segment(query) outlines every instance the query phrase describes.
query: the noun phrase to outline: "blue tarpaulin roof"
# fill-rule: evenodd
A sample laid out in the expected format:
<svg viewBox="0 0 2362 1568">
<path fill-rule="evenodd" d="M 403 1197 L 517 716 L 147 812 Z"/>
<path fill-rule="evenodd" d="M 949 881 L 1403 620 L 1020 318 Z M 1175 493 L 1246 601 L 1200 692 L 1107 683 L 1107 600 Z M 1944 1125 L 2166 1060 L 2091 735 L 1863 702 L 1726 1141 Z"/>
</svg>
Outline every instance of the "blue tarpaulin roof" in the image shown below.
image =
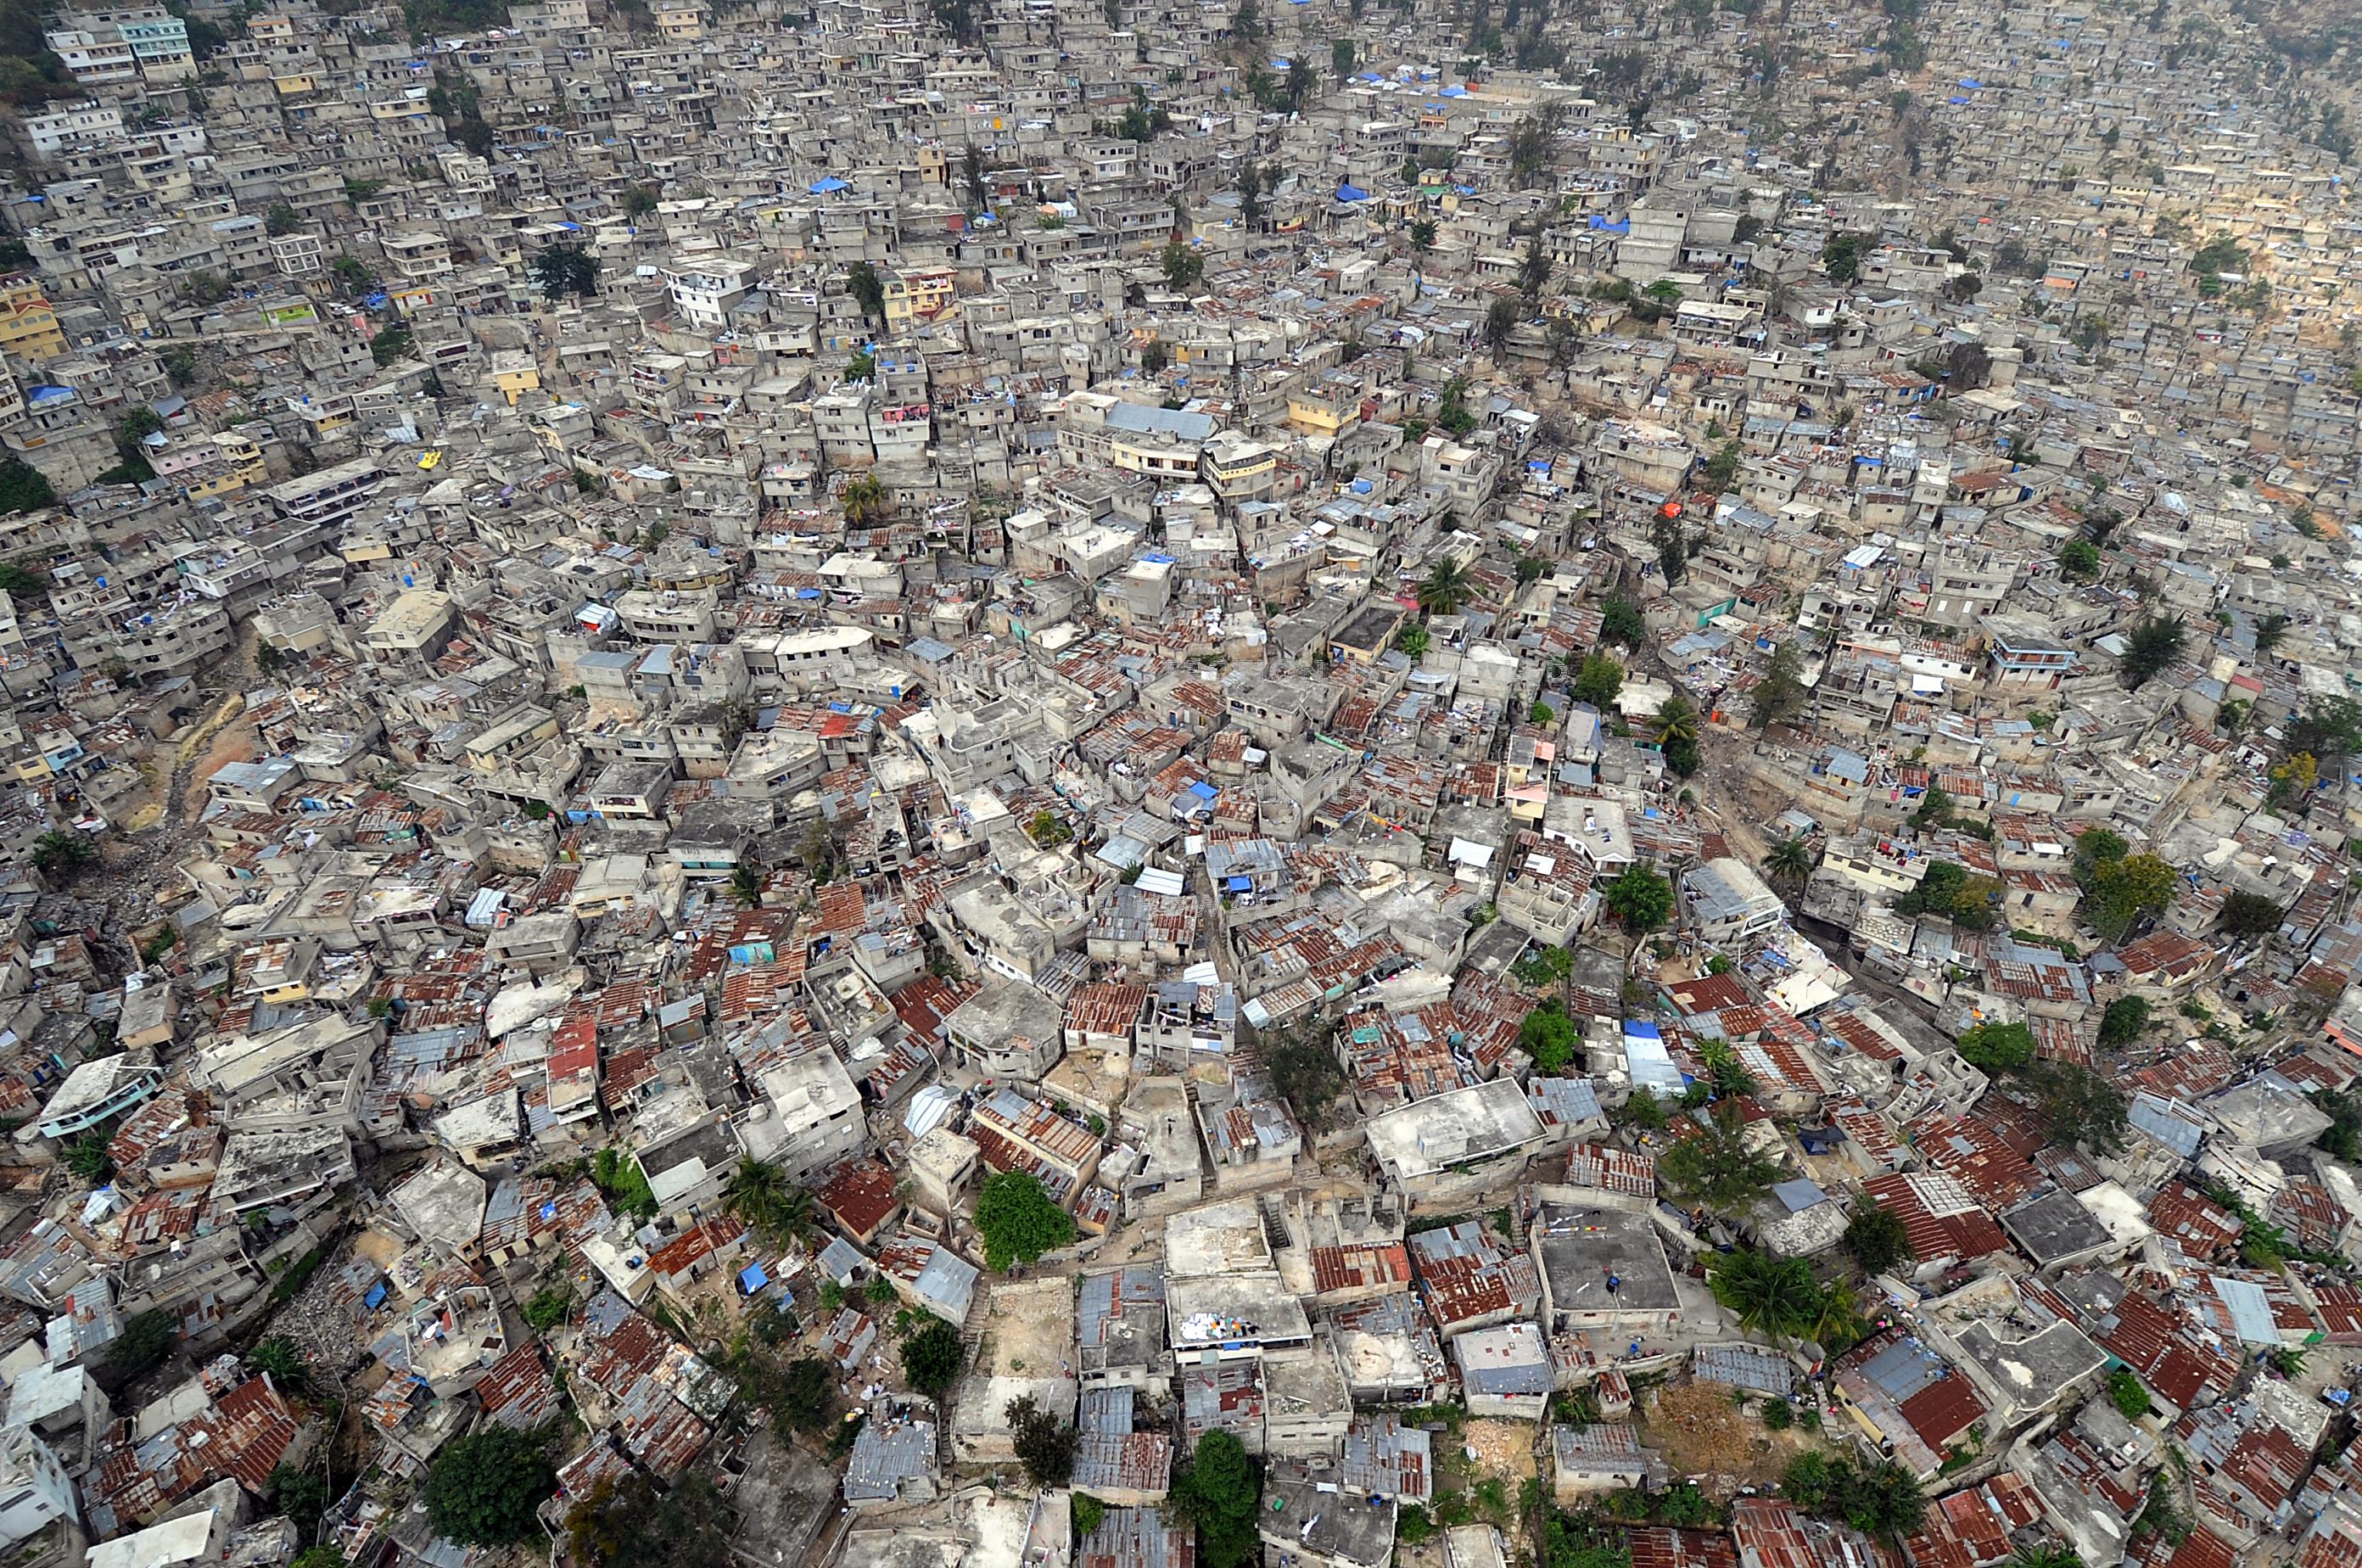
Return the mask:
<svg viewBox="0 0 2362 1568">
<path fill-rule="evenodd" d="M 822 194 L 831 193 L 850 188 L 848 182 L 833 176 L 825 176 L 808 186 L 808 193 Z"/>
<path fill-rule="evenodd" d="M 769 1284 L 769 1277 L 759 1263 L 749 1264 L 739 1275 L 738 1278 L 742 1290 L 746 1294 L 751 1295 L 763 1289 Z"/>
<path fill-rule="evenodd" d="M 1369 200 L 1369 193 L 1348 182 L 1340 184 L 1335 193 L 1337 201 L 1348 203 Z"/>
</svg>

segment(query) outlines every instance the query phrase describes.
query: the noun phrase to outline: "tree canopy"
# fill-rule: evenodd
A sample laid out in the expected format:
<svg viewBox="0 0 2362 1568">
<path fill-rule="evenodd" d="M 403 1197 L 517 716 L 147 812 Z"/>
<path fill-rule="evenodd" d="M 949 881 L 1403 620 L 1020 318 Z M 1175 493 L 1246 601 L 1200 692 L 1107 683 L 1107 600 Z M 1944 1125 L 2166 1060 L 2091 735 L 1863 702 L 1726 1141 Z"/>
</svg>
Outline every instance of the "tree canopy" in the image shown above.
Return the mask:
<svg viewBox="0 0 2362 1568">
<path fill-rule="evenodd" d="M 1029 1394 L 1008 1402 L 1003 1413 L 1010 1426 L 1015 1455 L 1034 1485 L 1044 1489 L 1065 1485 L 1070 1478 L 1078 1443 L 1076 1430 L 1045 1410 Z"/>
<path fill-rule="evenodd" d="M 2169 616 L 2146 616 L 2134 626 L 2127 638 L 2127 647 L 2119 666 L 2125 686 L 2136 690 L 2165 668 L 2179 653 L 2186 632 L 2180 620 Z"/>
<path fill-rule="evenodd" d="M 1639 935 L 1663 926 L 1672 911 L 1673 895 L 1670 882 L 1647 863 L 1634 864 L 1606 886 L 1602 900 L 1608 911 L 1630 932 Z"/>
<path fill-rule="evenodd" d="M 424 1489 L 429 1519 L 438 1535 L 459 1544 L 497 1547 L 524 1541 L 537 1533 L 536 1509 L 557 1489 L 556 1473 L 537 1439 L 505 1427 L 491 1426 L 450 1442 L 438 1455 Z"/>
<path fill-rule="evenodd" d="M 1580 1036 L 1574 1023 L 1552 998 L 1526 1015 L 1518 1032 L 1518 1045 L 1532 1056 L 1536 1071 L 1549 1076 L 1560 1073 L 1572 1062 Z"/>
<path fill-rule="evenodd" d="M 965 1347 L 957 1329 L 943 1320 L 931 1317 L 927 1324 L 903 1341 L 900 1354 L 906 1378 L 918 1390 L 938 1397 L 950 1389 L 962 1369 Z"/>
<path fill-rule="evenodd" d="M 1595 652 L 1584 658 L 1573 680 L 1571 693 L 1577 701 L 1603 711 L 1612 704 L 1621 689 L 1625 671 L 1622 666 L 1604 653 Z"/>
<path fill-rule="evenodd" d="M 1073 1217 L 1051 1199 L 1036 1177 L 1022 1172 L 1012 1171 L 995 1174 L 984 1181 L 976 1205 L 975 1225 L 984 1242 L 988 1265 L 1003 1273 L 1018 1264 L 1032 1264 L 1046 1253 L 1070 1244 L 1077 1234 Z"/>
<path fill-rule="evenodd" d="M 567 1540 L 574 1562 L 590 1568 L 720 1568 L 728 1563 L 734 1519 L 709 1479 L 698 1474 L 685 1476 L 659 1493 L 646 1474 L 633 1472 L 599 1481 L 566 1515 Z"/>
<path fill-rule="evenodd" d="M 1197 1527 L 1199 1562 L 1205 1568 L 1243 1568 L 1258 1560 L 1260 1551 L 1256 1524 L 1262 1478 L 1260 1463 L 1232 1433 L 1216 1429 L 1200 1436 L 1188 1467 L 1172 1480 L 1171 1503 L 1181 1518 Z"/>
<path fill-rule="evenodd" d="M 2034 1058 L 2036 1044 L 2030 1027 L 2021 1022 L 1988 1022 L 1972 1028 L 1959 1037 L 1958 1049 L 1962 1058 L 1990 1075 L 2025 1067 Z"/>
<path fill-rule="evenodd" d="M 1916 1256 L 1903 1220 L 1891 1210 L 1866 1203 L 1851 1218 L 1843 1238 L 1846 1250 L 1867 1273 L 1880 1274 Z"/>
</svg>

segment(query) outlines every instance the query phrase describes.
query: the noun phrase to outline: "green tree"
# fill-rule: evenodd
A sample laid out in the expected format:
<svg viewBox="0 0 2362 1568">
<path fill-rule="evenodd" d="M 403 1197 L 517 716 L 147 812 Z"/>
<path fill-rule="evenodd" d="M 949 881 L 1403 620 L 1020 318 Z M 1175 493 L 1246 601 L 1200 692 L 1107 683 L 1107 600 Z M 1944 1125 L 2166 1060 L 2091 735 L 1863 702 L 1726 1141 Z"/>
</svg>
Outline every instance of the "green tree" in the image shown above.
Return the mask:
<svg viewBox="0 0 2362 1568">
<path fill-rule="evenodd" d="M 1281 93 L 1290 114 L 1301 114 L 1304 100 L 1318 87 L 1317 73 L 1310 61 L 1300 53 L 1293 53 L 1289 61 Z"/>
<path fill-rule="evenodd" d="M 1560 1074 L 1572 1061 L 1580 1038 L 1578 1030 L 1554 999 L 1528 1013 L 1520 1024 L 1518 1043 L 1533 1059 L 1535 1071 L 1549 1077 Z"/>
<path fill-rule="evenodd" d="M 1781 1340 L 1808 1333 L 1820 1313 L 1820 1289 L 1805 1259 L 1779 1257 L 1743 1248 L 1716 1259 L 1708 1283 L 1717 1301 L 1737 1315 L 1743 1328 Z"/>
<path fill-rule="evenodd" d="M 2121 1148 L 2126 1128 L 2125 1101 L 2122 1093 L 2103 1077 L 2076 1064 L 2038 1059 L 2021 1076 L 2020 1084 L 2030 1091 L 2051 1143 L 2068 1148 L 2080 1143 L 2103 1154 Z"/>
<path fill-rule="evenodd" d="M 534 284 L 547 300 L 554 302 L 569 293 L 582 298 L 597 294 L 601 262 L 586 248 L 578 245 L 551 246 L 534 257 L 527 270 Z"/>
<path fill-rule="evenodd" d="M 1694 541 L 1681 519 L 1664 516 L 1661 513 L 1650 524 L 1650 536 L 1661 569 L 1669 587 L 1677 585 L 1685 578 L 1687 563 L 1693 552 Z"/>
<path fill-rule="evenodd" d="M 1078 1547 L 1102 1527 L 1107 1507 L 1098 1499 L 1077 1490 L 1070 1496 L 1070 1518 L 1073 1537 Z"/>
<path fill-rule="evenodd" d="M 1050 1198 L 1037 1179 L 1027 1173 L 1012 1171 L 996 1174 L 985 1179 L 977 1200 L 974 1220 L 990 1267 L 1003 1273 L 1019 1264 L 1031 1264 L 1045 1253 L 1071 1244 L 1076 1233 L 1073 1217 Z"/>
<path fill-rule="evenodd" d="M 2036 1045 L 2030 1029 L 2026 1024 L 1990 1022 L 1972 1027 L 1959 1037 L 1956 1046 L 1962 1058 L 1990 1075 L 2022 1069 L 2033 1061 Z"/>
<path fill-rule="evenodd" d="M 1672 911 L 1673 895 L 1671 883 L 1647 862 L 1635 863 L 1606 886 L 1602 900 L 1606 910 L 1633 934 L 1644 934 L 1663 926 Z"/>
<path fill-rule="evenodd" d="M 1167 243 L 1161 253 L 1160 269 L 1168 285 L 1177 289 L 1186 289 L 1202 280 L 1206 268 L 1205 258 L 1200 252 L 1184 241 L 1175 240 Z"/>
<path fill-rule="evenodd" d="M 46 475 L 13 454 L 0 459 L 0 514 L 18 514 L 52 506 L 57 502 L 55 493 Z"/>
<path fill-rule="evenodd" d="M 1575 701 L 1604 711 L 1614 702 L 1621 689 L 1625 670 L 1617 661 L 1604 654 L 1595 652 L 1584 658 L 1573 682 L 1572 692 Z"/>
<path fill-rule="evenodd" d="M 2120 1368 L 2109 1375 L 2107 1382 L 2108 1391 L 2112 1400 L 2128 1420 L 2136 1420 L 2148 1413 L 2152 1406 L 2151 1397 L 2136 1375 L 2126 1368 Z"/>
<path fill-rule="evenodd" d="M 1703 716 L 1687 699 L 1676 694 L 1665 700 L 1654 718 L 1659 746 L 1667 767 L 1677 776 L 1685 778 L 1694 775 L 1703 762 L 1698 742 L 1703 732 Z"/>
<path fill-rule="evenodd" d="M 958 1330 L 946 1321 L 931 1316 L 927 1325 L 902 1341 L 901 1360 L 906 1378 L 914 1388 L 938 1398 L 950 1390 L 963 1368 L 964 1345 Z"/>
<path fill-rule="evenodd" d="M 1699 467 L 1697 483 L 1700 490 L 1720 495 L 1728 490 L 1738 475 L 1743 458 L 1743 449 L 1738 442 L 1733 440 L 1727 443 Z"/>
<path fill-rule="evenodd" d="M 1199 1437 L 1187 1468 L 1173 1479 L 1169 1498 L 1175 1514 L 1197 1529 L 1198 1562 L 1205 1568 L 1247 1568 L 1261 1559 L 1257 1525 L 1262 1483 L 1261 1464 L 1232 1433 L 1216 1429 Z"/>
<path fill-rule="evenodd" d="M 746 1158 L 734 1169 L 723 1194 L 728 1209 L 759 1235 L 776 1244 L 788 1242 L 808 1246 L 817 1235 L 816 1206 L 810 1193 L 793 1185 L 781 1165 L 768 1162 Z"/>
<path fill-rule="evenodd" d="M 414 334 L 407 323 L 396 321 L 378 330 L 369 342 L 373 363 L 381 369 L 389 366 L 399 359 L 413 356 L 414 349 Z"/>
<path fill-rule="evenodd" d="M 2096 547 L 2087 539 L 2078 537 L 2068 540 L 2061 547 L 2058 558 L 2061 574 L 2073 581 L 2095 581 L 2102 573 L 2102 558 Z"/>
<path fill-rule="evenodd" d="M 162 1363 L 179 1341 L 177 1321 L 169 1314 L 160 1311 L 139 1313 L 126 1320 L 123 1331 L 108 1348 L 111 1364 L 119 1375 L 127 1379 L 140 1376 Z"/>
<path fill-rule="evenodd" d="M 2177 657 L 2185 635 L 2185 628 L 2180 619 L 2169 616 L 2146 616 L 2136 624 L 2127 638 L 2127 647 L 2120 665 L 2120 672 L 2127 688 L 2136 690 L 2165 668 Z"/>
<path fill-rule="evenodd" d="M 887 519 L 893 512 L 893 499 L 876 473 L 859 474 L 847 482 L 839 494 L 839 502 L 848 525 L 866 527 Z"/>
<path fill-rule="evenodd" d="M 378 281 L 374 272 L 363 263 L 349 256 L 339 256 L 329 263 L 328 271 L 345 293 L 357 296 L 368 293 L 376 288 Z"/>
<path fill-rule="evenodd" d="M 653 1219 L 657 1211 L 657 1200 L 635 1160 L 621 1148 L 612 1146 L 602 1150 L 592 1163 L 592 1180 L 624 1212 L 643 1219 Z"/>
<path fill-rule="evenodd" d="M 1803 655 L 1797 640 L 1793 638 L 1776 646 L 1764 675 L 1751 693 L 1753 700 L 1752 726 L 1760 731 L 1786 719 L 1802 708 L 1810 694 L 1802 679 Z"/>
<path fill-rule="evenodd" d="M 523 1307 L 523 1315 L 527 1324 L 538 1333 L 546 1334 L 564 1322 L 569 1314 L 572 1300 L 570 1291 L 559 1285 L 546 1287 L 536 1292 Z"/>
<path fill-rule="evenodd" d="M 2021 1545 L 2009 1561 L 2006 1568 L 2085 1568 L 2078 1553 L 2061 1544 Z"/>
<path fill-rule="evenodd" d="M 2220 926 L 2224 932 L 2236 936 L 2259 936 L 2278 932 L 2286 916 L 2286 911 L 2276 900 L 2264 896 L 2242 891 L 2225 896 L 2219 912 Z"/>
<path fill-rule="evenodd" d="M 1408 227 L 1409 240 L 1414 250 L 1423 253 L 1432 250 L 1437 236 L 1437 225 L 1433 219 L 1422 217 L 1412 220 Z"/>
<path fill-rule="evenodd" d="M 1540 726 L 1547 726 L 1553 723 L 1556 716 L 1555 710 L 1547 702 L 1537 701 L 1530 705 L 1528 713 L 1528 723 Z"/>
<path fill-rule="evenodd" d="M 2083 882 L 2082 919 L 2105 939 L 2114 941 L 2141 917 L 2164 910 L 2179 882 L 2170 866 L 2156 856 L 2146 854 L 2097 861 L 2090 867 Z"/>
<path fill-rule="evenodd" d="M 440 1537 L 462 1545 L 501 1547 L 525 1541 L 538 1534 L 537 1508 L 556 1490 L 556 1474 L 537 1438 L 502 1426 L 489 1426 L 448 1443 L 439 1453 L 428 1475 L 424 1493 L 430 1523 Z"/>
<path fill-rule="evenodd" d="M 2098 1042 L 2104 1046 L 2118 1046 L 2129 1043 L 2145 1032 L 2150 1020 L 2150 1004 L 2144 997 L 2128 995 L 2111 1001 L 2104 1010 L 2098 1031 Z"/>
<path fill-rule="evenodd" d="M 2274 613 L 2264 617 L 2256 624 L 2253 634 L 2255 650 L 2259 657 L 2268 654 L 2282 641 L 2290 624 L 2290 618 L 2285 614 Z"/>
<path fill-rule="evenodd" d="M 1716 1096 L 1722 1099 L 1731 1099 L 1752 1093 L 1757 1086 L 1753 1076 L 1740 1061 L 1735 1050 L 1724 1040 L 1708 1040 L 1701 1045 L 1701 1060 L 1706 1071 L 1706 1079 Z"/>
<path fill-rule="evenodd" d="M 320 1518 L 332 1499 L 326 1477 L 298 1466 L 281 1463 L 269 1473 L 263 1490 L 271 1507 L 296 1525 L 300 1540 L 315 1537 Z"/>
<path fill-rule="evenodd" d="M 1395 648 L 1415 661 L 1421 657 L 1430 647 L 1430 634 L 1424 624 L 1414 623 L 1406 625 L 1397 633 L 1394 640 Z"/>
<path fill-rule="evenodd" d="M 285 1394 L 301 1395 L 311 1387 L 312 1375 L 308 1362 L 293 1340 L 285 1335 L 273 1335 L 261 1340 L 243 1359 L 249 1373 L 268 1375 L 277 1389 Z"/>
<path fill-rule="evenodd" d="M 1681 1137 L 1659 1157 L 1657 1170 L 1661 1183 L 1684 1201 L 1724 1214 L 1738 1214 L 1761 1198 L 1782 1174 L 1780 1166 L 1749 1144 L 1736 1122 L 1727 1125 L 1721 1118 L 1708 1118 L 1703 1126 Z"/>
<path fill-rule="evenodd" d="M 751 908 L 760 903 L 763 883 L 762 874 L 754 866 L 742 862 L 733 871 L 731 881 L 733 894 L 742 905 Z"/>
<path fill-rule="evenodd" d="M 1904 1222 L 1895 1213 L 1865 1201 L 1850 1220 L 1844 1235 L 1844 1246 L 1867 1274 L 1882 1274 L 1916 1256 Z"/>
<path fill-rule="evenodd" d="M 735 1521 L 710 1479 L 701 1474 L 684 1475 L 660 1493 L 647 1475 L 630 1471 L 601 1480 L 565 1515 L 566 1555 L 579 1568 L 721 1568 L 731 1561 L 731 1542 Z"/>
<path fill-rule="evenodd" d="M 1838 233 L 1826 242 L 1821 254 L 1824 269 L 1831 282 L 1841 287 L 1849 286 L 1859 279 L 1864 237 L 1859 234 Z"/>
<path fill-rule="evenodd" d="M 1784 839 L 1774 845 L 1766 857 L 1765 866 L 1772 879 L 1792 883 L 1801 883 L 1810 877 L 1814 862 L 1809 842 L 1800 834 Z"/>
<path fill-rule="evenodd" d="M 114 1171 L 114 1164 L 109 1154 L 110 1137 L 102 1130 L 94 1130 L 84 1133 L 66 1149 L 63 1162 L 70 1172 L 89 1187 L 95 1187 L 106 1182 Z"/>
<path fill-rule="evenodd" d="M 1861 1469 L 1849 1457 L 1832 1456 L 1816 1450 L 1803 1452 L 1791 1461 L 1783 1478 L 1782 1491 L 1794 1506 L 1817 1517 L 1840 1520 L 1867 1533 L 1899 1539 L 1915 1531 L 1925 1518 L 1926 1501 L 1915 1475 L 1889 1459 Z"/>
<path fill-rule="evenodd" d="M 1663 1103 L 1650 1088 L 1642 1085 L 1633 1089 L 1625 1103 L 1610 1111 L 1610 1120 L 1617 1126 L 1631 1126 L 1652 1132 L 1663 1132 L 1670 1124 L 1670 1118 Z"/>
<path fill-rule="evenodd" d="M 48 876 L 67 880 L 94 859 L 98 851 L 87 834 L 54 829 L 43 833 L 34 843 L 33 858 L 35 867 Z"/>
<path fill-rule="evenodd" d="M 1444 558 L 1436 560 L 1416 590 L 1417 601 L 1422 610 L 1432 614 L 1452 614 L 1474 594 L 1474 585 L 1466 568 L 1455 558 Z"/>
<path fill-rule="evenodd" d="M 1331 40 L 1331 55 L 1332 70 L 1341 81 L 1350 78 L 1354 72 L 1356 51 L 1354 41 L 1347 37 Z"/>
<path fill-rule="evenodd" d="M 1034 1485 L 1045 1490 L 1065 1485 L 1070 1479 L 1078 1442 L 1076 1430 L 1042 1408 L 1030 1394 L 1009 1401 L 1004 1410 L 1016 1456 Z"/>
<path fill-rule="evenodd" d="M 1647 634 L 1645 623 L 1637 606 L 1628 599 L 1619 594 L 1609 595 L 1602 605 L 1601 642 L 1618 645 L 1629 648 L 1638 648 L 1646 641 Z"/>
<path fill-rule="evenodd" d="M 1297 1030 L 1274 1031 L 1255 1043 L 1275 1090 L 1308 1129 L 1318 1131 L 1327 1125 L 1331 1106 L 1343 1086 L 1343 1072 L 1326 1032 Z"/>
<path fill-rule="evenodd" d="M 866 260 L 856 260 L 847 267 L 844 279 L 846 291 L 857 303 L 865 319 L 882 327 L 886 317 L 884 282 L 872 264 Z"/>
<path fill-rule="evenodd" d="M 294 208 L 284 203 L 275 203 L 269 207 L 266 214 L 266 231 L 270 236 L 278 237 L 292 234 L 303 226 L 303 217 Z"/>
</svg>

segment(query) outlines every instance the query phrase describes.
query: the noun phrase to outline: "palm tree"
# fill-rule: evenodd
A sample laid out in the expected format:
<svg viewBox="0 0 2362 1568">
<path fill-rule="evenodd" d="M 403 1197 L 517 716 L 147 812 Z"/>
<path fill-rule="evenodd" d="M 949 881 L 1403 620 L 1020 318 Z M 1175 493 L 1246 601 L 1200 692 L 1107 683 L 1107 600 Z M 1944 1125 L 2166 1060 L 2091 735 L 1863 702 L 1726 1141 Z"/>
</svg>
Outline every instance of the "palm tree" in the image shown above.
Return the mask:
<svg viewBox="0 0 2362 1568">
<path fill-rule="evenodd" d="M 1777 1338 L 1805 1334 L 1816 1326 L 1821 1309 L 1821 1293 L 1806 1263 L 1801 1259 L 1778 1259 L 1759 1252 L 1740 1250 L 1725 1256 L 1714 1270 L 1709 1284 L 1717 1302 L 1738 1314 L 1742 1327 Z"/>
<path fill-rule="evenodd" d="M 310 1368 L 292 1339 L 282 1335 L 274 1335 L 260 1342 L 244 1358 L 249 1373 L 267 1375 L 281 1393 L 301 1393 L 310 1386 Z"/>
<path fill-rule="evenodd" d="M 776 1237 L 789 1234 L 782 1221 L 792 1195 L 802 1196 L 789 1181 L 782 1167 L 770 1162 L 749 1159 L 742 1162 L 730 1178 L 723 1194 L 726 1208 L 753 1229 L 763 1235 Z M 809 1198 L 805 1195 L 806 1220 L 809 1223 Z"/>
<path fill-rule="evenodd" d="M 1435 562 L 1416 591 L 1418 602 L 1423 612 L 1432 614 L 1452 614 L 1473 595 L 1474 586 L 1465 567 L 1456 560 L 1445 558 Z"/>
<path fill-rule="evenodd" d="M 1694 705 L 1683 697 L 1675 694 L 1661 704 L 1656 717 L 1657 731 L 1661 744 L 1675 741 L 1697 742 L 1702 733 L 1702 716 Z"/>
<path fill-rule="evenodd" d="M 1850 1282 L 1841 1277 L 1820 1288 L 1818 1309 L 1809 1336 L 1833 1355 L 1860 1340 L 1862 1331 L 1857 1297 Z"/>
<path fill-rule="evenodd" d="M 1766 867 L 1775 879 L 1801 882 L 1810 876 L 1813 863 L 1810 846 L 1801 834 L 1785 839 L 1772 847 L 1766 860 Z"/>
<path fill-rule="evenodd" d="M 2010 1561 L 2007 1568 L 2085 1568 L 2079 1554 L 2063 1545 L 2046 1545 L 2020 1547 Z"/>
<path fill-rule="evenodd" d="M 818 1233 L 818 1207 L 811 1194 L 803 1188 L 789 1187 L 773 1213 L 772 1223 L 775 1233 L 784 1239 L 809 1248 Z"/>
</svg>

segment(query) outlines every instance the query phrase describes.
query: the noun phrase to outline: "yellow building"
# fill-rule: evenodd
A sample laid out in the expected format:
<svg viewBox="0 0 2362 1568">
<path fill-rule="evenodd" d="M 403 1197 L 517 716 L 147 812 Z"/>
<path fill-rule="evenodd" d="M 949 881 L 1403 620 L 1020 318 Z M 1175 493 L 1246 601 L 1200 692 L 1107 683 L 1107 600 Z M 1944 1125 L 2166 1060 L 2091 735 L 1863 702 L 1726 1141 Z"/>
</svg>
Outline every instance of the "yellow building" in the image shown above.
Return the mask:
<svg viewBox="0 0 2362 1568">
<path fill-rule="evenodd" d="M 38 281 L 22 273 L 0 279 L 0 350 L 39 363 L 62 354 L 67 347 L 55 312 Z"/>
<path fill-rule="evenodd" d="M 501 355 L 494 363 L 491 378 L 494 387 L 503 395 L 510 406 L 514 408 L 523 393 L 539 390 L 541 385 L 537 365 L 528 354 Z"/>
<path fill-rule="evenodd" d="M 1289 393 L 1287 425 L 1305 435 L 1335 436 L 1350 425 L 1359 423 L 1360 402 L 1319 392 Z"/>
<path fill-rule="evenodd" d="M 928 270 L 900 271 L 883 280 L 884 310 L 889 334 L 917 322 L 930 322 L 953 311 L 956 304 L 955 275 L 950 270 Z"/>
<path fill-rule="evenodd" d="M 217 461 L 209 466 L 198 481 L 189 486 L 186 493 L 195 499 L 234 492 L 248 487 L 268 483 L 270 478 L 264 452 L 257 443 L 235 430 L 215 434 L 210 442 L 216 450 Z"/>
</svg>

